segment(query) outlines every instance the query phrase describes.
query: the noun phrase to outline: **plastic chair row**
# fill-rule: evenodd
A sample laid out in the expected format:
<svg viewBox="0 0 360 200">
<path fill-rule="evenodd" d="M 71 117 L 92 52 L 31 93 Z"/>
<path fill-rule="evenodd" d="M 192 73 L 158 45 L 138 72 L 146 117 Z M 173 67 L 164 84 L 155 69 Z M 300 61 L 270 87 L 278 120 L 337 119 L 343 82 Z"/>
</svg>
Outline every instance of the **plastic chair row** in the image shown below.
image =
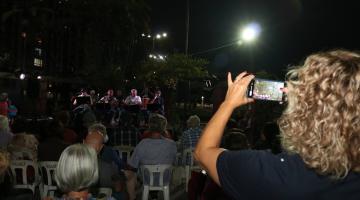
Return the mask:
<svg viewBox="0 0 360 200">
<path fill-rule="evenodd" d="M 14 186 L 15 189 L 28 189 L 32 191 L 33 195 L 35 194 L 35 190 L 38 185 L 40 185 L 40 192 L 42 198 L 48 196 L 54 196 L 54 191 L 58 189 L 54 181 L 53 176 L 57 165 L 57 161 L 45 161 L 36 163 L 36 162 L 29 160 L 12 160 L 11 162 L 10 169 L 15 181 Z M 40 176 L 38 175 L 40 170 Z"/>
</svg>

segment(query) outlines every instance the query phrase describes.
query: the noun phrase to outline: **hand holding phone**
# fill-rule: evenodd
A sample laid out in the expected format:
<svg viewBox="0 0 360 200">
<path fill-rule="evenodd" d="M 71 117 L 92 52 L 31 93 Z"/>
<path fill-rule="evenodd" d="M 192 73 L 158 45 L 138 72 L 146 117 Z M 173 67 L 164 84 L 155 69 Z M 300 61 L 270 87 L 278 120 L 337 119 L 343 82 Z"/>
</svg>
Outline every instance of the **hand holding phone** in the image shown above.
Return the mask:
<svg viewBox="0 0 360 200">
<path fill-rule="evenodd" d="M 279 102 L 283 101 L 283 97 L 284 97 L 282 89 L 285 85 L 284 82 L 271 80 L 262 79 L 254 78 L 250 83 L 248 87 L 247 94 L 247 96 L 256 99 L 260 100 L 275 101 L 279 101 Z"/>
</svg>

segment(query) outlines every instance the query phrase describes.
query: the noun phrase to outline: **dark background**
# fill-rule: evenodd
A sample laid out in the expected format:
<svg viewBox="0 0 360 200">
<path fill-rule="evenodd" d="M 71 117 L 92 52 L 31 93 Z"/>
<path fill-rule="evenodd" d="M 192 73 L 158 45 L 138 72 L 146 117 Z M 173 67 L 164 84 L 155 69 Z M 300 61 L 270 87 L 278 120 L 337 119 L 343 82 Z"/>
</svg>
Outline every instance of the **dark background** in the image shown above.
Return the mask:
<svg viewBox="0 0 360 200">
<path fill-rule="evenodd" d="M 359 49 L 359 34 L 358 21 L 360 17 L 360 8 L 356 1 L 314 0 L 232 0 L 214 1 L 199 0 L 190 2 L 189 54 L 194 54 L 194 56 L 207 58 L 210 62 L 208 69 L 215 74 L 228 71 L 237 72 L 244 70 L 255 71 L 263 70 L 277 75 L 281 78 L 285 73 L 288 66 L 300 64 L 306 56 L 314 52 L 337 48 L 343 48 L 354 50 Z M 169 40 L 175 51 L 184 52 L 185 40 L 186 1 L 149 0 L 151 11 L 151 31 L 167 31 L 169 35 Z M 247 22 L 259 22 L 262 28 L 261 35 L 254 44 L 241 46 L 235 45 L 203 53 L 201 52 L 227 44 L 237 40 L 241 27 Z"/>
</svg>

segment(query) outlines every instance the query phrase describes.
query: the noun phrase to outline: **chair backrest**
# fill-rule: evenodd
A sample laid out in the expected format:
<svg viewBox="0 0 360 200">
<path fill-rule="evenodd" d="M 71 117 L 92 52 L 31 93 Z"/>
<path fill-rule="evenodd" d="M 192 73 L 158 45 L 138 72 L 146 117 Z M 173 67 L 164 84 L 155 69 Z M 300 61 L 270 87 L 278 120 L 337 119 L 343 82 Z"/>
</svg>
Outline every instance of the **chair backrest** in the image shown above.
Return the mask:
<svg viewBox="0 0 360 200">
<path fill-rule="evenodd" d="M 194 161 L 193 154 L 194 148 L 186 148 L 188 149 L 184 149 L 182 154 L 183 164 L 186 165 L 192 166 L 194 165 Z"/>
<path fill-rule="evenodd" d="M 153 187 L 153 189 L 161 188 L 167 186 L 169 186 L 172 172 L 172 165 L 164 164 L 160 164 L 156 165 L 142 165 L 140 166 L 143 183 L 145 185 L 146 185 L 150 186 L 150 190 L 152 189 L 151 187 Z"/>
<path fill-rule="evenodd" d="M 11 163 L 10 167 L 15 181 L 14 188 L 30 189 L 33 193 L 35 192 L 35 188 L 37 184 L 38 176 L 38 170 L 37 165 L 34 161 L 30 160 L 12 160 Z"/>
<path fill-rule="evenodd" d="M 56 184 L 54 180 L 54 173 L 56 169 L 58 161 L 42 161 L 38 163 L 42 179 L 42 181 L 44 184 L 45 185 L 52 186 L 56 186 Z"/>
<path fill-rule="evenodd" d="M 111 199 L 112 194 L 112 190 L 111 188 L 101 187 L 99 188 L 98 189 L 98 196 L 102 194 L 105 194 L 105 197 L 101 198 L 97 197 L 97 199 Z"/>
<path fill-rule="evenodd" d="M 129 160 L 131 155 L 132 155 L 134 148 L 135 147 L 129 146 L 114 146 L 113 148 L 118 154 L 121 159 L 122 159 L 126 164 L 128 159 Z"/>
<path fill-rule="evenodd" d="M 58 190 L 57 189 L 57 186 L 55 181 L 54 179 L 54 175 L 58 161 L 42 161 L 38 163 L 40 172 L 42 179 L 42 181 L 40 189 L 42 197 L 53 196 L 54 196 L 54 191 Z"/>
</svg>

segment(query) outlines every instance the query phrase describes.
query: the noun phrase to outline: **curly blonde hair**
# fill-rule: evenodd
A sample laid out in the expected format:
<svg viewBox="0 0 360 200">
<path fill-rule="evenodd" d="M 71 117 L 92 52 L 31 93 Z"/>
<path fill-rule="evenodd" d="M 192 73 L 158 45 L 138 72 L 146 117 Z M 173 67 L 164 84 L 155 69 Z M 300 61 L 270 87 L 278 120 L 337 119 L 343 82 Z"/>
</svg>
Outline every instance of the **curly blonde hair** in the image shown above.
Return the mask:
<svg viewBox="0 0 360 200">
<path fill-rule="evenodd" d="M 290 70 L 288 74 L 288 106 L 279 120 L 279 126 L 282 134 L 282 145 L 284 149 L 290 152 L 299 154 L 308 167 L 313 168 L 318 174 L 327 175 L 333 178 L 338 179 L 346 177 L 349 171 L 360 172 L 360 64 L 360 55 L 356 53 L 344 50 L 335 50 L 333 51 L 323 52 L 311 55 L 306 59 L 304 65 L 296 69 Z"/>
</svg>

